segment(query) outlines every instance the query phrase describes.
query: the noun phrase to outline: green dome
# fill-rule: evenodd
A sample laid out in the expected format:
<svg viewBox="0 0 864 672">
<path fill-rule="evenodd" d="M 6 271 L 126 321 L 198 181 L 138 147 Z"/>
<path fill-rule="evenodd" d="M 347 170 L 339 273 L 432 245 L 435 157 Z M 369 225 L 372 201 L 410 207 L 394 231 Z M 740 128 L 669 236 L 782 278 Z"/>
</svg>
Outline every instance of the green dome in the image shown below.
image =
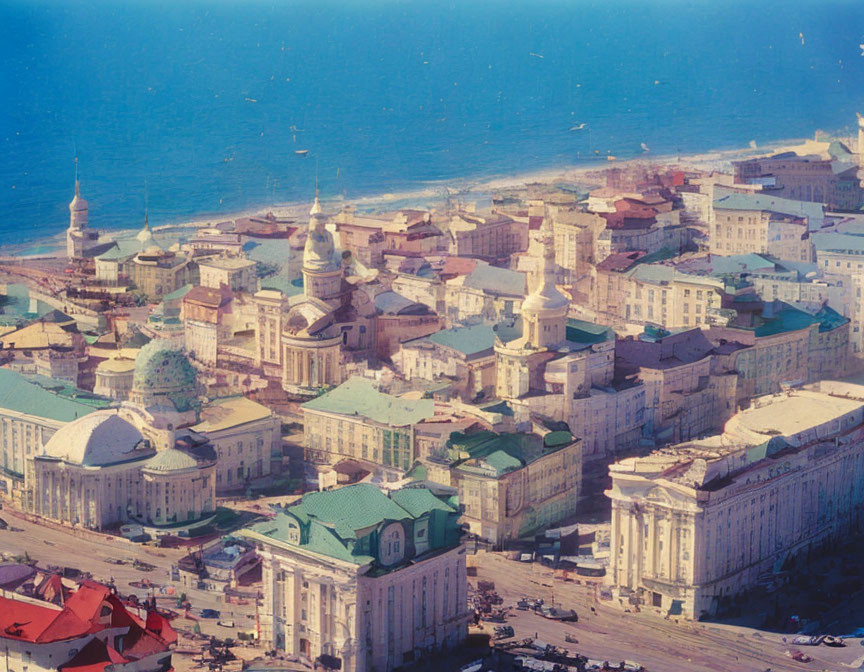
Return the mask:
<svg viewBox="0 0 864 672">
<path fill-rule="evenodd" d="M 146 406 L 160 398 L 168 398 L 178 410 L 185 410 L 194 406 L 198 391 L 197 372 L 182 349 L 164 341 L 153 340 L 141 349 L 136 359 L 133 383 L 133 395 L 141 398 Z"/>
</svg>

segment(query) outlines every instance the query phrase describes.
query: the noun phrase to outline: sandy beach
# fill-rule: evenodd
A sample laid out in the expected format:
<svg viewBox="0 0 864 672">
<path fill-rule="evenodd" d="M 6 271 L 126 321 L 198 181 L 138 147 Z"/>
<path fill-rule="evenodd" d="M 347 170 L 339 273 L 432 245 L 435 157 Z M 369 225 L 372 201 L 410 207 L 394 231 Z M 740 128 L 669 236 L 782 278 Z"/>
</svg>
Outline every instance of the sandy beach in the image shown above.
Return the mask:
<svg viewBox="0 0 864 672">
<path fill-rule="evenodd" d="M 613 167 L 624 167 L 643 164 L 678 166 L 682 168 L 707 171 L 730 171 L 732 161 L 774 152 L 783 147 L 802 143 L 804 139 L 787 139 L 766 144 L 756 148 L 751 147 L 711 151 L 703 153 L 684 155 L 653 155 L 649 152 L 637 157 L 624 160 L 607 161 L 604 156 L 590 162 L 551 168 L 533 172 L 477 178 L 466 177 L 431 183 L 424 183 L 417 188 L 400 192 L 363 195 L 347 199 L 322 197 L 322 206 L 327 210 L 335 210 L 347 203 L 353 204 L 358 210 L 366 212 L 383 212 L 410 207 L 437 209 L 448 197 L 466 201 L 482 198 L 500 190 L 518 188 L 532 183 L 567 184 L 588 187 L 597 186 L 589 175 Z M 151 228 L 168 239 L 180 237 L 189 230 L 213 226 L 219 223 L 272 212 L 278 218 L 295 218 L 303 222 L 310 203 L 297 201 L 253 208 L 233 213 L 216 213 L 178 222 L 162 223 Z M 65 229 L 52 236 L 36 240 L 25 245 L 11 246 L 0 258 L 31 259 L 63 256 L 65 252 Z M 140 228 L 100 229 L 100 236 L 107 241 L 134 236 Z"/>
</svg>

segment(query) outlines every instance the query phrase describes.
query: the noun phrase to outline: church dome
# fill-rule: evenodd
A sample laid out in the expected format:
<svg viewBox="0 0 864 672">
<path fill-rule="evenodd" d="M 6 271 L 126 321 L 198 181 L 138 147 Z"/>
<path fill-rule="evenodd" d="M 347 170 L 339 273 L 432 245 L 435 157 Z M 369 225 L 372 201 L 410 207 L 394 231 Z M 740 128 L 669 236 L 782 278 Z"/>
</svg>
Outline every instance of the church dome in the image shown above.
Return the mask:
<svg viewBox="0 0 864 672">
<path fill-rule="evenodd" d="M 136 359 L 133 387 L 144 395 L 173 394 L 185 395 L 193 398 L 197 396 L 197 373 L 183 350 L 169 343 L 153 340 L 141 349 Z"/>
<path fill-rule="evenodd" d="M 88 210 L 88 202 L 80 196 L 80 184 L 76 178 L 74 196 L 69 205 L 70 212 L 80 212 Z"/>
<path fill-rule="evenodd" d="M 303 268 L 315 271 L 323 271 L 338 270 L 339 264 L 335 257 L 336 253 L 333 235 L 324 227 L 323 218 L 319 215 L 315 215 L 312 220 L 304 248 L 303 261 Z"/>
<path fill-rule="evenodd" d="M 152 243 L 153 239 L 153 235 L 151 230 L 146 223 L 144 227 L 136 236 L 136 240 L 140 242 L 143 247 L 147 246 Z"/>
<path fill-rule="evenodd" d="M 71 464 L 92 467 L 104 466 L 143 457 L 152 452 L 148 444 L 143 444 L 144 437 L 136 427 L 118 415 L 115 410 L 100 410 L 77 419 L 61 427 L 45 445 L 44 456 L 59 459 Z"/>
<path fill-rule="evenodd" d="M 536 291 L 528 296 L 522 303 L 521 312 L 541 313 L 548 312 L 552 312 L 568 308 L 570 302 L 557 288 L 552 282 L 544 282 L 542 286 Z"/>
<path fill-rule="evenodd" d="M 147 462 L 144 468 L 150 471 L 165 472 L 181 471 L 198 467 L 198 463 L 194 458 L 180 450 L 173 448 L 169 448 L 158 452 Z"/>
</svg>

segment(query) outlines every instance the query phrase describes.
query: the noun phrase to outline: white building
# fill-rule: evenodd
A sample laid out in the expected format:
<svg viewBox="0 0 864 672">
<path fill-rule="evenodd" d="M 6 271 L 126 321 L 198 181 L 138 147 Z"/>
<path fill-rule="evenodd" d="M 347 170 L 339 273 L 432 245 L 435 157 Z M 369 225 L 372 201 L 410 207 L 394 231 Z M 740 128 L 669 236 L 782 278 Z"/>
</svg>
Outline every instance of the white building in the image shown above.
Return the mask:
<svg viewBox="0 0 864 672">
<path fill-rule="evenodd" d="M 397 490 L 387 495 L 372 484 L 358 484 L 331 491 L 306 494 L 300 502 L 279 512 L 276 517 L 242 532 L 257 544 L 262 560 L 264 603 L 259 613 L 260 639 L 281 652 L 337 667 L 346 672 L 386 672 L 413 662 L 434 651 L 459 645 L 467 635 L 467 587 L 464 549 L 459 542 L 458 510 L 423 487 Z"/>
<path fill-rule="evenodd" d="M 625 459 L 611 466 L 612 488 L 605 493 L 612 501 L 611 567 L 607 577 L 621 598 L 630 597 L 666 613 L 680 609 L 691 619 L 721 610 L 729 599 L 770 579 L 787 560 L 822 544 L 858 531 L 864 502 L 864 386 L 826 381 L 813 386 L 821 390 L 798 390 L 757 400 L 752 408 L 738 413 L 727 422 L 724 434 L 659 450 L 646 457 Z"/>
</svg>

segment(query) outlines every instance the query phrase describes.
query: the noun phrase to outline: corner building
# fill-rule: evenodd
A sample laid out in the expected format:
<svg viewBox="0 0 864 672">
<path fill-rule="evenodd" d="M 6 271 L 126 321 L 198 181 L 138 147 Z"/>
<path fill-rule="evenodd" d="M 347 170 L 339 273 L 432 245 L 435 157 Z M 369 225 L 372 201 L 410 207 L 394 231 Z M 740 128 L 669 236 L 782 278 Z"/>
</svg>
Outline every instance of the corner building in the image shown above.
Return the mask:
<svg viewBox="0 0 864 672">
<path fill-rule="evenodd" d="M 257 544 L 262 560 L 264 604 L 260 612 L 260 638 L 278 651 L 324 663 L 347 672 L 387 672 L 421 659 L 424 654 L 457 646 L 467 637 L 467 587 L 465 553 L 461 543 L 457 508 L 425 488 L 407 488 L 386 494 L 371 484 L 359 484 L 335 490 L 308 494 L 297 504 L 280 511 L 273 520 L 258 524 L 243 533 Z"/>
<path fill-rule="evenodd" d="M 605 493 L 612 500 L 611 565 L 607 578 L 622 601 L 628 599 L 666 613 L 681 613 L 690 618 L 717 614 L 736 596 L 760 585 L 795 556 L 860 531 L 864 501 L 864 386 L 827 380 L 811 388 L 754 400 L 754 407 L 736 414 L 726 424 L 724 434 L 655 451 L 650 456 L 624 459 L 611 466 L 612 488 Z"/>
</svg>

